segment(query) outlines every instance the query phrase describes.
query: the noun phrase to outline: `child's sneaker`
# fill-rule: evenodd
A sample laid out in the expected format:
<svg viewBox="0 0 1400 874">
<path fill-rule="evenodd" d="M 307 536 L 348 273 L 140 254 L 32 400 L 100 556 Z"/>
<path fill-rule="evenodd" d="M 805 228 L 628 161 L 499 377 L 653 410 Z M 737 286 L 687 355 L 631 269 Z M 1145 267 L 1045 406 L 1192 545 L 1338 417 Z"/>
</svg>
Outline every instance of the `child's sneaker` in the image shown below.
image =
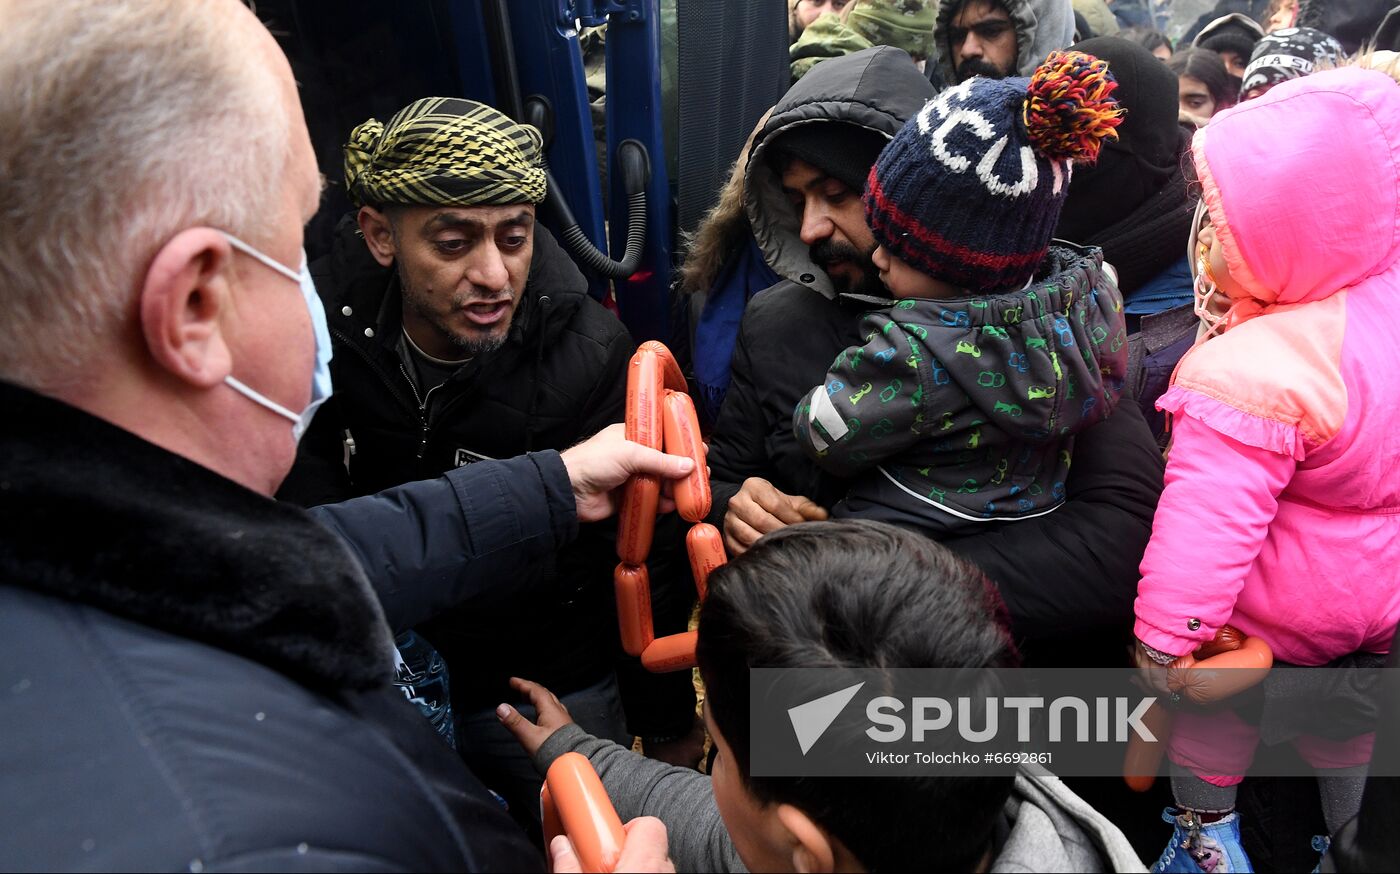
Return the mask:
<svg viewBox="0 0 1400 874">
<path fill-rule="evenodd" d="M 1252 872 L 1252 867 L 1241 842 L 1238 814 L 1233 812 L 1222 819 L 1203 825 L 1195 812 L 1167 808 L 1163 814 L 1163 820 L 1174 825 L 1174 832 L 1169 844 L 1152 868 L 1151 872 L 1185 872 L 1189 874 L 1226 874 L 1230 872 Z"/>
</svg>

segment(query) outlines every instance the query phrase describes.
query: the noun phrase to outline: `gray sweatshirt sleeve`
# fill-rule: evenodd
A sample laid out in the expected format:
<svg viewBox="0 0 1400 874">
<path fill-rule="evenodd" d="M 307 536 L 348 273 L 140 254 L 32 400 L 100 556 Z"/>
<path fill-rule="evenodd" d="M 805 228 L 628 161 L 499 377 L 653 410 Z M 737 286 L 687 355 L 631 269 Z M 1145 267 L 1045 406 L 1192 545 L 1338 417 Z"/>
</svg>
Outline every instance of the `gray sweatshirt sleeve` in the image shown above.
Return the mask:
<svg viewBox="0 0 1400 874">
<path fill-rule="evenodd" d="M 590 759 L 623 823 L 642 815 L 660 818 L 667 827 L 670 855 L 678 871 L 709 872 L 746 872 L 717 809 L 710 778 L 694 770 L 667 764 L 646 758 L 610 741 L 593 737 L 572 723 L 556 731 L 540 748 L 533 759 L 536 767 L 543 775 L 554 760 L 566 752 L 579 752 Z"/>
</svg>

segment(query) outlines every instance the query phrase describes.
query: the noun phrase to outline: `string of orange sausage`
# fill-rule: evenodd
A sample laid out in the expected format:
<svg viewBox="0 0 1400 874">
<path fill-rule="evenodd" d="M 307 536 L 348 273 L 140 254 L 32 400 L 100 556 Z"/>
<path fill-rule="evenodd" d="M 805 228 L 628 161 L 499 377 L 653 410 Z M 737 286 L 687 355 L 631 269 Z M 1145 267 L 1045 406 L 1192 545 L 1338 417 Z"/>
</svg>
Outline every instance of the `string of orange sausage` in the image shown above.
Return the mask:
<svg viewBox="0 0 1400 874">
<path fill-rule="evenodd" d="M 709 573 L 727 561 L 719 529 L 702 521 L 711 510 L 711 494 L 704 447 L 694 405 L 687 392 L 685 378 L 670 351 L 658 341 L 649 341 L 642 344 L 629 362 L 625 419 L 626 439 L 693 460 L 693 472 L 673 485 L 673 495 L 679 515 L 692 524 L 685 540 L 698 595 L 704 601 Z M 640 658 L 645 668 L 653 672 L 687 670 L 695 666 L 696 632 L 690 631 L 657 638 L 654 633 L 649 578 L 645 562 L 651 548 L 661 492 L 661 479 L 652 475 L 636 475 L 626 484 L 619 520 L 618 553 L 620 559 L 614 577 L 620 634 L 624 651 Z"/>
<path fill-rule="evenodd" d="M 687 393 L 685 379 L 669 350 L 657 341 L 643 343 L 629 362 L 625 426 L 627 439 L 672 454 L 693 459 L 693 472 L 673 485 L 673 496 L 680 516 L 693 524 L 685 539 L 698 595 L 703 602 L 709 573 L 726 561 L 721 536 L 717 528 L 702 521 L 712 508 L 704 446 L 693 403 Z M 646 562 L 652 543 L 661 492 L 661 479 L 652 475 L 636 475 L 626 484 L 620 512 L 618 554 L 621 560 L 614 575 L 620 634 L 625 652 L 640 657 L 647 670 L 662 672 L 689 669 L 695 665 L 695 631 L 655 638 Z M 541 794 L 541 815 L 546 844 L 559 833 L 569 836 L 584 871 L 611 872 L 619 861 L 625 830 L 588 758 L 571 752 L 559 757 L 549 768 Z"/>
</svg>

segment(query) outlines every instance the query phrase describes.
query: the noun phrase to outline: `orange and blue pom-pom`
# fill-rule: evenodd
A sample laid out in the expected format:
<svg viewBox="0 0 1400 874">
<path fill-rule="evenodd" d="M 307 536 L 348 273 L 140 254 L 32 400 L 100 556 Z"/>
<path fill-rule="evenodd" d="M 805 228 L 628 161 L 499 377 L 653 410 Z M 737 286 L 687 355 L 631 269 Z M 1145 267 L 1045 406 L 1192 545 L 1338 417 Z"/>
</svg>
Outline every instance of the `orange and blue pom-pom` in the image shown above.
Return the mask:
<svg viewBox="0 0 1400 874">
<path fill-rule="evenodd" d="M 1096 162 L 1103 140 L 1117 137 L 1115 129 L 1121 122 L 1124 111 L 1112 94 L 1117 85 L 1106 62 L 1086 53 L 1055 51 L 1032 74 L 1023 111 L 1023 120 L 1034 148 L 1046 158 L 1088 164 Z"/>
</svg>

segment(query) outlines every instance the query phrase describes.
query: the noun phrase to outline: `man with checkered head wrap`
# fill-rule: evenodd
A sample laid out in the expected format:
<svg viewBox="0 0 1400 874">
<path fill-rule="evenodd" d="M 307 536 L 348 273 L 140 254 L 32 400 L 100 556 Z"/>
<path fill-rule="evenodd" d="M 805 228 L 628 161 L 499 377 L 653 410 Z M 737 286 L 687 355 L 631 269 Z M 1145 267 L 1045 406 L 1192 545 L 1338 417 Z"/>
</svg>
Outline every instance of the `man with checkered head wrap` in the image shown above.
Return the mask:
<svg viewBox="0 0 1400 874">
<path fill-rule="evenodd" d="M 541 163 L 542 138 L 533 127 L 517 124 L 490 106 L 455 98 L 428 98 L 414 102 L 393 116 L 386 126 L 373 118 L 356 127 L 345 149 L 346 187 L 359 208 L 358 223 L 374 258 L 382 265 L 396 264 L 404 288 L 404 331 L 421 352 L 440 360 L 457 361 L 498 348 L 505 340 L 530 262 L 534 206 L 544 199 L 547 181 Z M 443 296 L 443 289 L 462 285 L 454 294 Z M 466 283 L 453 283 L 453 274 L 461 274 Z"/>
<path fill-rule="evenodd" d="M 623 418 L 627 361 L 636 346 L 616 318 L 588 295 L 587 280 L 535 217 L 546 190 L 541 135 L 488 106 L 464 99 L 435 97 L 413 102 L 383 122 L 371 118 L 352 130 L 344 150 L 345 183 L 356 211 L 340 223 L 331 253 L 310 267 L 324 300 L 335 351 L 332 366 L 336 391 L 310 430 L 282 496 L 308 505 L 340 500 L 431 477 L 477 460 L 566 447 Z M 514 699 L 506 681 L 514 674 L 544 682 L 601 736 L 658 738 L 684 736 L 694 721 L 694 691 L 686 677 L 636 678 L 639 699 L 656 702 L 625 725 L 614 671 L 620 651 L 610 598 L 615 546 L 608 532 L 587 524 L 551 567 L 513 582 L 539 593 L 533 609 L 505 614 L 469 606 L 443 615 L 399 639 L 401 682 L 445 737 L 452 739 L 485 781 L 526 817 L 538 809 L 539 779 L 493 714 L 496 704 Z M 679 604 L 674 631 L 683 630 L 687 604 Z"/>
</svg>

